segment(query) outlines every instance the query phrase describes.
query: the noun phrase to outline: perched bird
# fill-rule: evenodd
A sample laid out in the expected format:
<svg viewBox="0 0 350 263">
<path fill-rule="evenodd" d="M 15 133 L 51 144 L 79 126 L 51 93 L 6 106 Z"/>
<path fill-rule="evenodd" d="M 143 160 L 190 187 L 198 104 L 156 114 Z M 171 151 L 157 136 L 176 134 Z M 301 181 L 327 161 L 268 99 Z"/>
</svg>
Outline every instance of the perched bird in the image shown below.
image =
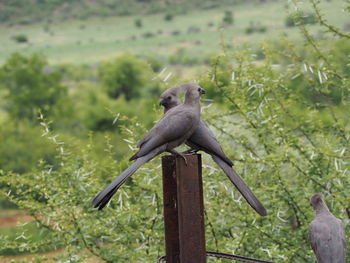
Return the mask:
<svg viewBox="0 0 350 263">
<path fill-rule="evenodd" d="M 201 94 L 205 93 L 204 89 L 193 83 L 185 83 L 187 84 L 180 85 L 185 92 L 185 102 L 182 104 L 175 107 L 162 117 L 159 121 L 139 143 L 138 146 L 140 150 L 129 159 L 132 160 L 137 160 L 129 167 L 109 185 L 96 196 L 92 202 L 92 205 L 101 209 L 106 205 L 115 193 L 125 181 L 130 176 L 142 165 L 156 156 L 166 151 L 178 155 L 180 155 L 185 158 L 183 154 L 177 152 L 173 149 L 185 142 L 191 135 L 198 125 L 200 117 L 200 104 L 199 99 Z"/>
<path fill-rule="evenodd" d="M 267 214 L 264 207 L 245 183 L 242 179 L 235 171 L 232 167 L 233 165 L 232 161 L 228 158 L 222 149 L 220 144 L 215 137 L 213 133 L 205 122 L 201 118 L 198 125 L 198 126 L 189 138 L 187 139 L 186 144 L 191 147 L 192 150 L 196 151 L 201 150 L 209 154 L 225 173 L 238 190 L 247 201 L 250 206 L 259 214 L 263 216 Z M 184 86 L 175 86 L 167 90 L 161 95 L 159 104 L 163 106 L 164 110 L 165 116 L 175 107 L 182 104 L 182 103 L 178 96 L 180 92 L 185 92 Z"/>
<path fill-rule="evenodd" d="M 201 119 L 198 126 L 192 134 L 187 140 L 186 144 L 192 148 L 192 150 L 196 151 L 201 150 L 209 154 L 212 158 L 219 166 L 223 170 L 230 180 L 236 187 L 252 208 L 258 213 L 264 217 L 267 213 L 261 202 L 257 199 L 253 193 L 232 167 L 233 165 L 232 161 L 226 156 L 221 146 L 217 140 L 213 133 L 206 123 Z M 165 116 L 175 107 L 182 104 L 182 103 L 178 96 L 180 93 L 185 91 L 182 86 L 175 86 L 163 92 L 160 98 L 160 103 L 164 108 Z"/>
<path fill-rule="evenodd" d="M 346 247 L 345 234 L 343 226 L 341 220 L 335 217 L 329 210 L 325 202 L 322 194 L 319 193 L 312 196 L 311 203 L 316 213 L 315 219 L 311 222 L 309 235 L 310 234 L 311 247 L 316 255 L 317 261 L 319 263 L 345 263 L 346 251 Z"/>
</svg>

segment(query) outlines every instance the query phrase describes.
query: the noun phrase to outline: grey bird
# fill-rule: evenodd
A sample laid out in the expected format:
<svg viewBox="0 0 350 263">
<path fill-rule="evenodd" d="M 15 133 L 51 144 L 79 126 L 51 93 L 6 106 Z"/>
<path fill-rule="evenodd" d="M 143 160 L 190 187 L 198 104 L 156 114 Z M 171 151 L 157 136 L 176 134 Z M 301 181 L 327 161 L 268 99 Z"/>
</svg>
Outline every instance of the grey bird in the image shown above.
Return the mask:
<svg viewBox="0 0 350 263">
<path fill-rule="evenodd" d="M 223 170 L 230 180 L 235 186 L 246 200 L 251 207 L 259 214 L 262 216 L 268 215 L 265 209 L 261 203 L 245 183 L 235 171 L 232 167 L 233 165 L 232 161 L 227 157 L 222 148 L 220 144 L 217 140 L 213 133 L 206 123 L 201 119 L 198 126 L 192 134 L 190 138 L 187 139 L 186 144 L 191 147 L 192 150 L 196 151 L 201 150 L 209 154 L 212 158 L 219 166 Z M 174 107 L 182 104 L 182 103 L 178 96 L 180 93 L 184 92 L 183 86 L 175 86 L 163 92 L 160 98 L 160 103 L 164 108 L 165 117 Z"/>
<path fill-rule="evenodd" d="M 315 219 L 311 223 L 309 231 L 310 236 L 311 246 L 316 256 L 318 263 L 345 263 L 346 251 L 346 245 L 344 228 L 340 219 L 336 218 L 329 210 L 325 202 L 322 194 L 318 193 L 318 194 L 313 195 L 310 202 L 314 209 L 316 213 Z"/>
<path fill-rule="evenodd" d="M 186 91 L 184 104 L 179 105 L 170 110 L 167 114 L 162 117 L 159 121 L 138 144 L 139 151 L 130 158 L 130 161 L 135 160 L 135 162 L 131 165 L 109 185 L 96 196 L 92 202 L 92 205 L 100 210 L 106 205 L 115 193 L 125 181 L 129 177 L 142 165 L 156 156 L 166 151 L 184 157 L 184 155 L 173 149 L 185 142 L 191 135 L 198 125 L 200 117 L 200 106 L 199 99 L 201 94 L 205 93 L 204 89 L 193 83 L 187 83 L 180 86 Z"/>
</svg>

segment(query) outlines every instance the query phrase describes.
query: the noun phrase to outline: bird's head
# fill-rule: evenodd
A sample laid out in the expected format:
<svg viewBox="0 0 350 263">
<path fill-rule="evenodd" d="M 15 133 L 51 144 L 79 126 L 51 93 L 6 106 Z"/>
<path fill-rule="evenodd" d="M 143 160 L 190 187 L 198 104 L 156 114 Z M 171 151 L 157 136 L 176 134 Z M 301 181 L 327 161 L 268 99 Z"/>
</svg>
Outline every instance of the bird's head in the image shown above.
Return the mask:
<svg viewBox="0 0 350 263">
<path fill-rule="evenodd" d="M 159 104 L 165 108 L 167 110 L 176 106 L 180 104 L 181 102 L 179 98 L 178 98 L 176 93 L 170 90 L 166 90 L 168 91 L 163 92 L 160 98 Z"/>
<path fill-rule="evenodd" d="M 195 83 L 185 83 L 187 84 L 183 84 L 184 90 L 186 90 L 185 101 L 187 97 L 191 99 L 192 100 L 199 100 L 199 99 L 201 95 L 206 93 L 204 89 L 197 84 Z"/>
<path fill-rule="evenodd" d="M 315 194 L 311 197 L 310 202 L 310 203 L 315 209 L 321 205 L 321 203 L 322 205 L 324 201 L 323 200 L 323 195 L 322 193 L 318 193 L 316 194 Z"/>
</svg>

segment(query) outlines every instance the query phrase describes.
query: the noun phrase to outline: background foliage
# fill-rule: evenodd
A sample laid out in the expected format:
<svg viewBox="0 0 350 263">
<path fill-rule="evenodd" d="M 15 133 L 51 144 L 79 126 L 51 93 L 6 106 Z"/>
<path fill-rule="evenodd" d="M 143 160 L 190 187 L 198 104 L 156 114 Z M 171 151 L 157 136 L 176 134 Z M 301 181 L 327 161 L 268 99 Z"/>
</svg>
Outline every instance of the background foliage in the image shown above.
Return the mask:
<svg viewBox="0 0 350 263">
<path fill-rule="evenodd" d="M 160 91 L 177 83 L 195 79 L 207 92 L 207 98 L 202 103 L 203 117 L 212 127 L 230 158 L 235 161 L 235 168 L 251 187 L 267 209 L 268 216 L 260 217 L 247 205 L 223 174 L 205 154 L 203 167 L 207 250 L 232 253 L 279 262 L 316 262 L 308 241 L 308 227 L 315 214 L 308 203 L 312 193 L 323 192 L 332 213 L 343 220 L 349 238 L 350 199 L 349 184 L 349 103 L 350 45 L 348 32 L 328 22 L 318 1 L 312 0 L 307 9 L 293 2 L 289 3 L 294 11 L 284 17 L 293 21 L 291 30 L 299 30 L 299 38 L 284 36 L 256 45 L 234 46 L 222 33 L 221 50 L 216 50 L 215 55 L 204 54 L 200 59 L 190 55 L 186 49 L 177 49 L 165 60 L 156 56 L 125 53 L 103 62 L 90 65 L 49 63 L 42 54 L 25 55 L 18 53 L 10 55 L 0 69 L 0 187 L 2 212 L 8 215 L 15 209 L 29 216 L 29 220 L 14 227 L 0 228 L 0 254 L 5 262 L 12 260 L 19 262 L 42 262 L 48 260 L 64 262 L 153 262 L 164 253 L 161 181 L 159 157 L 145 165 L 120 189 L 106 209 L 99 211 L 92 209 L 90 203 L 95 194 L 125 169 L 138 141 L 163 113 L 157 104 Z M 264 33 L 263 24 L 252 21 L 250 34 L 256 37 Z M 310 14 L 322 30 L 321 34 L 314 31 L 307 18 Z M 39 1 L 42 6 L 53 8 L 63 1 Z M 173 17 L 165 23 L 172 23 L 178 18 L 167 9 L 163 16 Z M 240 22 L 237 12 L 232 12 L 233 26 Z M 154 1 L 135 1 L 135 5 L 147 4 L 150 9 Z M 220 12 L 220 23 L 231 24 L 225 19 L 225 12 Z M 4 1 L 5 6 L 19 7 L 15 1 Z M 191 27 L 191 34 L 197 34 L 202 29 Z M 179 74 L 178 67 L 186 68 L 186 74 Z M 133 23 L 134 30 L 142 30 Z"/>
</svg>

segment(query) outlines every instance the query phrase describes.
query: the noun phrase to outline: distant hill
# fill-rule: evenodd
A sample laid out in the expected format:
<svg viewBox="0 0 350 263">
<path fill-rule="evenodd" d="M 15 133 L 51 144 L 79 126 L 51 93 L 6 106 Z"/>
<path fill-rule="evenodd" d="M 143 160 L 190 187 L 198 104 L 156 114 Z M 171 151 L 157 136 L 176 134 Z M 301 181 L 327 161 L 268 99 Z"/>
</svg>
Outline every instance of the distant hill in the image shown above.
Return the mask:
<svg viewBox="0 0 350 263">
<path fill-rule="evenodd" d="M 39 22 L 50 22 L 58 20 L 77 19 L 85 20 L 91 17 L 123 16 L 135 14 L 151 14 L 163 12 L 167 12 L 176 14 L 185 12 L 190 9 L 209 9 L 226 5 L 235 5 L 240 3 L 253 2 L 265 2 L 269 0 L 190 0 L 0 0 L 0 23 L 11 24 L 31 24 Z"/>
</svg>

